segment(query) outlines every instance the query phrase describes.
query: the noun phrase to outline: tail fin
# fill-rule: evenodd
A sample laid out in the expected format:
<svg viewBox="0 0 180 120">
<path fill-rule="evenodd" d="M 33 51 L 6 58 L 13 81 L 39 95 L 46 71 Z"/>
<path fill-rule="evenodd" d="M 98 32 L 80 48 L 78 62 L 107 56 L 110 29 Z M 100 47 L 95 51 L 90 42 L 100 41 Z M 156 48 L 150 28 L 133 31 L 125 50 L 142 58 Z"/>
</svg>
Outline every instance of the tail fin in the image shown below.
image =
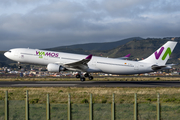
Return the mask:
<svg viewBox="0 0 180 120">
<path fill-rule="evenodd" d="M 145 59 L 140 61 L 141 62 L 149 63 L 153 63 L 159 65 L 165 65 L 170 56 L 174 49 L 177 43 L 178 42 L 173 41 L 169 41 L 166 43 L 155 52 L 150 56 L 149 57 Z"/>
</svg>

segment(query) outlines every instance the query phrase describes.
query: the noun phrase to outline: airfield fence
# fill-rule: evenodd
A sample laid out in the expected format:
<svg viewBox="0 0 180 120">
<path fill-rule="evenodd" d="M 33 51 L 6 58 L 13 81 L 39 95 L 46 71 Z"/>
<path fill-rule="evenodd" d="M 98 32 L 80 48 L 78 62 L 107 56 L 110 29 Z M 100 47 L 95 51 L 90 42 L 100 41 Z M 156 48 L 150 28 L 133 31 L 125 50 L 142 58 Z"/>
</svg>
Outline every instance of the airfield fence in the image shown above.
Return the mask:
<svg viewBox="0 0 180 120">
<path fill-rule="evenodd" d="M 171 119 L 172 120 L 178 120 L 179 118 L 180 109 L 180 105 L 177 104 L 173 105 L 163 103 L 162 105 L 160 102 L 160 96 L 158 92 L 156 98 L 156 103 L 138 103 L 138 98 L 136 93 L 134 93 L 134 101 L 131 103 L 118 103 L 118 105 L 115 101 L 115 95 L 113 92 L 112 96 L 111 103 L 95 103 L 93 98 L 95 97 L 90 92 L 89 96 L 89 100 L 85 99 L 83 104 L 76 104 L 72 103 L 71 98 L 74 97 L 69 94 L 67 96 L 67 103 L 59 104 L 51 104 L 50 101 L 50 96 L 51 95 L 47 94 L 46 99 L 46 103 L 40 104 L 35 104 L 31 103 L 30 105 L 29 100 L 28 91 L 27 89 L 25 96 L 25 100 L 9 100 L 8 98 L 8 91 L 5 91 L 5 96 L 4 100 L 0 100 L 0 120 L 55 120 L 122 120 L 146 120 L 167 120 Z"/>
</svg>

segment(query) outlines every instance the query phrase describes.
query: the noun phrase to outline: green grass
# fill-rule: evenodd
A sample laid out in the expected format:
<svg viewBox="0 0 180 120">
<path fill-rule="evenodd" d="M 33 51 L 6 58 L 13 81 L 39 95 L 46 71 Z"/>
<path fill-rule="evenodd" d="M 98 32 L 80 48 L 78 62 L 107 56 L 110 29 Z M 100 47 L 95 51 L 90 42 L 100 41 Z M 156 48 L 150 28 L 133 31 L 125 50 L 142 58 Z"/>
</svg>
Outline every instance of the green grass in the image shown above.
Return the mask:
<svg viewBox="0 0 180 120">
<path fill-rule="evenodd" d="M 115 93 L 115 103 L 119 104 L 122 103 L 134 103 L 134 93 L 137 93 L 137 97 L 138 103 L 156 103 L 157 99 L 157 93 L 160 93 L 160 102 L 163 103 L 175 103 L 179 104 L 180 102 L 180 88 L 118 88 L 120 87 L 114 88 L 108 88 L 104 87 L 98 88 L 94 87 L 90 88 L 86 88 L 66 87 L 47 87 L 39 88 L 17 87 L 11 88 L 13 87 L 10 87 L 6 88 L 0 88 L 0 100 L 4 100 L 5 95 L 5 91 L 8 90 L 8 99 L 11 100 L 25 100 L 26 89 L 27 91 L 28 89 L 29 97 L 29 103 L 34 103 L 42 104 L 46 103 L 46 97 L 48 93 L 50 96 L 50 103 L 67 103 L 68 95 L 69 92 L 71 95 L 71 102 L 75 104 L 80 104 L 89 102 L 90 93 L 92 93 L 93 101 L 93 103 L 111 103 L 112 99 L 112 94 Z"/>
</svg>

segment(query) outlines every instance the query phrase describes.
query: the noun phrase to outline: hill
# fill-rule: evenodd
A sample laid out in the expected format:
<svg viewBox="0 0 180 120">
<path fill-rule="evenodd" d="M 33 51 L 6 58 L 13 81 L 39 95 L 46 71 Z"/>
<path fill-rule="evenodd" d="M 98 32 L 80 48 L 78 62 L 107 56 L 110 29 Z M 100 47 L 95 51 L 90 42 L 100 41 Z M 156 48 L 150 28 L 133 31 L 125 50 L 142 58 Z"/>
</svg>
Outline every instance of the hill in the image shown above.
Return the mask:
<svg viewBox="0 0 180 120">
<path fill-rule="evenodd" d="M 136 40 L 143 40 L 143 38 L 137 37 L 131 37 L 133 38 L 129 38 L 113 42 L 96 43 L 93 43 L 79 44 L 67 46 L 62 46 L 53 48 L 49 48 L 48 50 L 59 51 L 67 50 L 66 53 L 69 49 L 69 51 L 72 50 L 80 49 L 87 50 L 99 50 L 97 51 L 101 50 L 99 51 L 106 50 L 110 50 L 115 48 L 121 45 L 123 45 L 129 42 L 129 41 Z"/>
</svg>

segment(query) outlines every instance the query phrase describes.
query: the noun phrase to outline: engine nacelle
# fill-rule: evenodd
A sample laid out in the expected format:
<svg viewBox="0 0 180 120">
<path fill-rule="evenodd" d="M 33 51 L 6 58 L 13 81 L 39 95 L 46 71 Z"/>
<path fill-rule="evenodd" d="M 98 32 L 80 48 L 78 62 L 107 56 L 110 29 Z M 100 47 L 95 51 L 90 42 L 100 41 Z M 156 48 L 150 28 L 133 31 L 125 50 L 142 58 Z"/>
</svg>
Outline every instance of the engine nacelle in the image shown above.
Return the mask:
<svg viewBox="0 0 180 120">
<path fill-rule="evenodd" d="M 50 72 L 56 72 L 65 71 L 67 69 L 62 66 L 54 63 L 49 63 L 47 66 L 47 70 Z"/>
</svg>

